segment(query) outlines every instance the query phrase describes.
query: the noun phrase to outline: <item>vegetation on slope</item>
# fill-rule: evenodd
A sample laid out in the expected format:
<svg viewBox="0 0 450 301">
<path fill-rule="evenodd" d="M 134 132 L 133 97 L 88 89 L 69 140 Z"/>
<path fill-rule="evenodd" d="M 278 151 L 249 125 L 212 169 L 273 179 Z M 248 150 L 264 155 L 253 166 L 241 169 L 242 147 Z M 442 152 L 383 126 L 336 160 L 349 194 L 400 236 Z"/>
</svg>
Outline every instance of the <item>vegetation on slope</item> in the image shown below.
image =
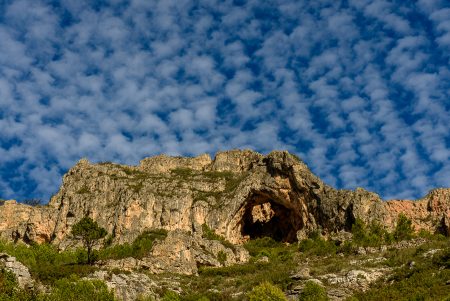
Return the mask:
<svg viewBox="0 0 450 301">
<path fill-rule="evenodd" d="M 52 289 L 48 294 L 35 292 L 31 290 L 19 289 L 17 281 L 12 273 L 7 271 L 4 269 L 0 269 L 0 300 L 3 301 L 71 301 L 114 301 L 115 299 L 113 294 L 102 281 L 94 280 L 81 280 L 75 276 L 58 280 L 53 284 Z"/>
<path fill-rule="evenodd" d="M 389 273 L 371 285 L 366 292 L 357 291 L 347 300 L 444 300 L 450 297 L 450 287 L 447 283 L 450 278 L 450 240 L 442 235 L 433 235 L 422 232 L 420 238 L 414 237 L 408 219 L 400 216 L 397 228 L 391 234 L 378 224 L 365 225 L 358 219 L 352 227 L 353 240 L 342 243 L 326 239 L 318 232 L 312 233 L 309 238 L 296 244 L 288 244 L 276 241 L 268 237 L 251 240 L 244 245 L 251 257 L 249 263 L 216 268 L 210 267 L 200 267 L 198 277 L 178 275 L 148 275 L 156 281 L 162 277 L 176 278 L 180 285 L 181 294 L 171 291 L 170 287 L 162 288 L 159 293 L 163 300 L 193 301 L 198 300 L 285 300 L 280 291 L 288 292 L 299 282 L 291 277 L 299 266 L 308 266 L 312 278 L 319 278 L 323 275 L 333 273 L 340 274 L 355 268 L 355 261 L 357 269 L 382 268 L 389 269 Z M 0 268 L 0 300 L 31 300 L 42 301 L 73 300 L 114 300 L 113 296 L 104 283 L 99 281 L 82 280 L 81 278 L 95 271 L 96 267 L 84 264 L 87 255 L 84 249 L 68 250 L 60 252 L 48 244 L 27 246 L 19 244 L 0 242 L 0 252 L 5 252 L 15 257 L 29 268 L 33 277 L 53 289 L 47 294 L 18 289 L 16 280 L 12 274 Z M 154 230 L 142 234 L 131 244 L 107 246 L 94 253 L 98 259 L 112 259 L 147 256 L 155 240 L 166 238 L 167 232 L 163 230 Z M 298 300 L 327 300 L 327 291 L 340 287 L 324 281 L 324 287 L 315 282 L 305 280 Z M 203 234 L 205 238 L 227 242 L 204 225 Z M 376 250 L 373 254 L 360 254 L 361 247 Z M 409 244 L 404 240 L 415 239 Z M 272 297 L 264 299 L 263 295 Z"/>
<path fill-rule="evenodd" d="M 164 240 L 167 236 L 167 230 L 161 229 L 151 229 L 153 230 L 148 230 L 140 234 L 131 244 L 127 243 L 118 245 L 110 246 L 110 240 L 106 242 L 105 248 L 101 249 L 97 254 L 98 259 L 104 260 L 109 259 L 120 259 L 130 257 L 137 258 L 141 258 L 149 254 L 156 240 Z"/>
</svg>

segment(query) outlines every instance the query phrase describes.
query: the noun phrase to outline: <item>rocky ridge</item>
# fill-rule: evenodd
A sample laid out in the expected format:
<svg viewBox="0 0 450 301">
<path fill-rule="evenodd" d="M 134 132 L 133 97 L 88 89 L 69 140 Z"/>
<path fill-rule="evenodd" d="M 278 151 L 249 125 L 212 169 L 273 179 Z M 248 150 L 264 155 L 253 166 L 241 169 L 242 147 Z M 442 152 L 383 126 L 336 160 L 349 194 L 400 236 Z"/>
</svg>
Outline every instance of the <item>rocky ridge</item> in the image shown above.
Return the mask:
<svg viewBox="0 0 450 301">
<path fill-rule="evenodd" d="M 169 237 L 164 241 L 156 244 L 150 257 L 136 264 L 141 268 L 150 267 L 156 273 L 166 271 L 184 273 L 196 273 L 198 265 L 220 266 L 217 257 L 219 251 L 227 254 L 225 264 L 245 262 L 248 256 L 243 249 L 230 249 L 216 241 L 202 238 L 202 225 L 206 225 L 227 240 L 238 245 L 248 239 L 265 236 L 290 243 L 306 237 L 311 231 L 320 230 L 326 236 L 350 229 L 356 217 L 368 223 L 376 220 L 392 230 L 400 212 L 411 219 L 416 230 L 422 229 L 450 234 L 450 189 L 435 189 L 422 199 L 417 201 L 397 200 L 384 202 L 377 194 L 358 188 L 354 190 L 337 190 L 323 183 L 302 161 L 285 151 L 275 151 L 265 156 L 249 150 L 234 150 L 217 153 L 213 160 L 206 154 L 194 158 L 172 157 L 162 155 L 144 159 L 136 166 L 121 165 L 108 162 L 93 164 L 84 158 L 68 171 L 57 194 L 52 197 L 48 205 L 32 207 L 12 201 L 5 201 L 0 207 L 0 237 L 8 240 L 40 243 L 49 242 L 63 249 L 76 245 L 70 234 L 72 225 L 85 216 L 93 218 L 112 235 L 114 244 L 131 242 L 142 232 L 149 229 L 164 229 L 169 231 Z"/>
</svg>

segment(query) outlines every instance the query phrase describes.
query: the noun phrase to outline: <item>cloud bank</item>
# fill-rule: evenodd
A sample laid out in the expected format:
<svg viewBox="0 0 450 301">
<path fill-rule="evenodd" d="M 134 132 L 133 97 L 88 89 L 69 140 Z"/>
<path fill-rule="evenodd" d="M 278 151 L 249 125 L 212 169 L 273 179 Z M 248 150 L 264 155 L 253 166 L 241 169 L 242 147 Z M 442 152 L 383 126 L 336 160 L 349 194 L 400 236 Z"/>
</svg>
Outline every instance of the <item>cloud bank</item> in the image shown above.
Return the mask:
<svg viewBox="0 0 450 301">
<path fill-rule="evenodd" d="M 161 153 L 176 155 L 195 155 L 233 148 L 249 148 L 265 153 L 275 149 L 286 149 L 298 155 L 328 184 L 351 189 L 360 186 L 380 193 L 383 198 L 415 198 L 423 196 L 430 188 L 450 185 L 450 5 L 445 1 L 309 1 L 218 1 L 212 0 L 116 1 L 73 1 L 13 0 L 0 3 L 0 198 L 41 198 L 45 201 L 58 190 L 62 174 L 83 156 L 94 162 L 107 161 L 135 164 L 144 157 Z"/>
</svg>

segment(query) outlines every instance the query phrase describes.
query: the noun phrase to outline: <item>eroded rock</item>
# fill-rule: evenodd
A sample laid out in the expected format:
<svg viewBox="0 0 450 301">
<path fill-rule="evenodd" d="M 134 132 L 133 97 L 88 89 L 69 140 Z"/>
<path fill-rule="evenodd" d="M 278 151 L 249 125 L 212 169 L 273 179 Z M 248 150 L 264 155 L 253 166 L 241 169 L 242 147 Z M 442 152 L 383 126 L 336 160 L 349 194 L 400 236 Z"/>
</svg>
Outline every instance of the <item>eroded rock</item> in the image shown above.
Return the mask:
<svg viewBox="0 0 450 301">
<path fill-rule="evenodd" d="M 170 231 L 198 232 L 202 224 L 206 224 L 217 233 L 233 243 L 238 244 L 257 237 L 268 236 L 276 240 L 290 243 L 306 237 L 313 231 L 319 230 L 325 235 L 349 230 L 357 217 L 367 223 L 376 221 L 393 230 L 399 213 L 403 213 L 412 219 L 415 229 L 437 230 L 449 234 L 450 206 L 450 189 L 435 189 L 420 201 L 382 201 L 378 195 L 360 188 L 353 190 L 337 190 L 327 185 L 314 175 L 304 163 L 285 151 L 275 151 L 265 156 L 252 151 L 233 150 L 218 153 L 213 160 L 207 154 L 193 158 L 171 157 L 163 155 L 144 159 L 138 166 L 128 166 L 110 163 L 91 164 L 86 158 L 81 160 L 64 175 L 62 187 L 46 206 L 33 207 L 9 201 L 0 206 L 0 236 L 9 240 L 29 242 L 50 242 L 62 249 L 76 245 L 70 234 L 72 225 L 85 216 L 93 218 L 114 237 L 113 244 L 130 243 L 143 231 L 160 228 Z M 175 262 L 184 262 L 186 258 L 201 258 L 192 261 L 215 265 L 213 259 L 197 254 L 191 250 L 203 245 L 197 242 L 182 243 L 180 237 L 175 234 L 168 239 L 174 243 L 161 250 L 161 254 L 173 246 Z M 222 249 L 232 261 L 237 255 Z M 161 246 L 155 248 L 156 255 Z M 186 270 L 196 270 L 190 267 Z"/>
</svg>

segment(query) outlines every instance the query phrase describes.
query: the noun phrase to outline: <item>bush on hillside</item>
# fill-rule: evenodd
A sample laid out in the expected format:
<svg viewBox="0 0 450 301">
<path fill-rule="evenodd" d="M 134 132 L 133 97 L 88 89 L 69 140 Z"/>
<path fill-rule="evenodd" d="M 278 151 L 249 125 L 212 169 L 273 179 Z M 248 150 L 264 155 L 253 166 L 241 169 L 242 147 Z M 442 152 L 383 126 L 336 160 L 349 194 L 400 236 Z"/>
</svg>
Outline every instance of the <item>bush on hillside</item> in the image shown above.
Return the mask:
<svg viewBox="0 0 450 301">
<path fill-rule="evenodd" d="M 162 301 L 181 301 L 181 299 L 179 295 L 176 292 L 172 291 L 168 290 L 170 291 L 166 291 L 162 298 Z"/>
<path fill-rule="evenodd" d="M 263 282 L 257 286 L 252 289 L 252 291 L 247 294 L 248 300 L 251 301 L 287 301 L 287 299 L 281 289 L 274 285 L 269 282 Z"/>
<path fill-rule="evenodd" d="M 325 290 L 325 288 L 318 284 L 312 281 L 307 281 L 306 284 L 299 297 L 299 301 L 325 301 L 329 300 L 329 299 Z"/>
<path fill-rule="evenodd" d="M 270 260 L 275 261 L 279 260 L 284 261 L 291 259 L 292 255 L 289 250 L 284 243 L 276 241 L 270 237 L 263 237 L 248 241 L 244 246 L 251 256 L 255 258 L 259 258 L 265 256 L 269 258 Z"/>
<path fill-rule="evenodd" d="M 338 248 L 334 242 L 330 240 L 326 240 L 321 237 L 320 233 L 316 232 L 313 232 L 308 239 L 305 239 L 299 242 L 299 250 L 304 253 L 308 255 L 324 256 L 336 253 Z"/>
<path fill-rule="evenodd" d="M 58 279 L 70 277 L 71 275 L 75 275 L 82 277 L 91 273 L 97 268 L 84 264 L 79 264 L 86 262 L 87 255 L 85 250 L 81 249 L 73 250 L 67 250 L 59 252 L 55 246 L 48 244 L 33 244 L 29 246 L 22 244 L 15 244 L 8 242 L 0 241 L 0 252 L 5 252 L 12 256 L 29 268 L 31 275 L 36 279 L 47 284 L 52 284 Z"/>
<path fill-rule="evenodd" d="M 59 301 L 63 300 L 68 301 L 115 301 L 113 293 L 109 291 L 105 283 L 101 281 L 97 280 L 80 280 L 74 277 L 67 279 L 62 279 L 55 282 L 55 286 L 52 291 L 49 295 L 45 295 L 41 300 L 46 301 Z"/>
<path fill-rule="evenodd" d="M 0 300 L 7 300 L 8 298 L 12 298 L 14 297 L 17 284 L 14 274 L 3 269 L 0 269 Z"/>
<path fill-rule="evenodd" d="M 132 244 L 127 243 L 119 245 L 112 246 L 99 251 L 98 255 L 100 259 L 119 259 L 128 257 L 141 258 L 146 256 L 151 250 L 155 241 L 158 240 L 164 240 L 167 236 L 168 233 L 167 230 L 161 229 L 152 229 L 142 233 L 134 240 Z"/>
<path fill-rule="evenodd" d="M 354 224 L 352 226 L 353 241 L 356 245 L 361 246 L 370 246 L 374 247 L 386 243 L 391 243 L 393 239 L 391 234 L 380 224 L 377 222 L 373 222 L 367 226 L 361 219 L 356 219 Z"/>
<path fill-rule="evenodd" d="M 395 229 L 393 233 L 395 240 L 399 241 L 404 240 L 408 240 L 412 238 L 414 233 L 414 228 L 412 225 L 412 221 L 405 216 L 404 214 L 400 214 L 398 217 L 397 224 Z"/>
</svg>

